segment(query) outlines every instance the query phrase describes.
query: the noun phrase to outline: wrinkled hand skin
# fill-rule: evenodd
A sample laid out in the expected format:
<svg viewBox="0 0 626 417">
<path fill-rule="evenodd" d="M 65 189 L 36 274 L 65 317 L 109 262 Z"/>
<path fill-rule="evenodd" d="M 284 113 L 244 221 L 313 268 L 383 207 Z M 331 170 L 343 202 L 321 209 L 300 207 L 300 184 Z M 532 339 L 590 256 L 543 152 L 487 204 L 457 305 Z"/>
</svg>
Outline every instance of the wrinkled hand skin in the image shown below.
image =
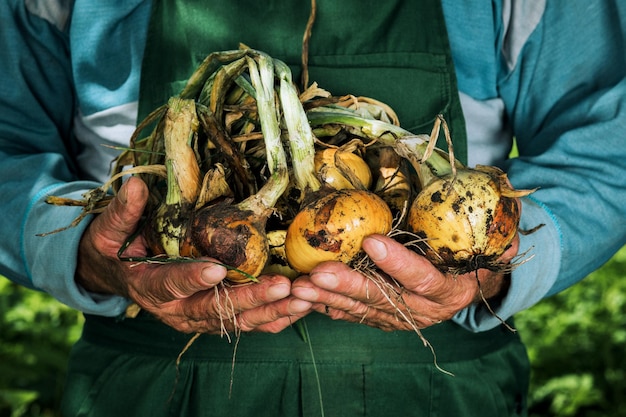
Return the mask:
<svg viewBox="0 0 626 417">
<path fill-rule="evenodd" d="M 363 248 L 380 269 L 397 281 L 403 289 L 396 289 L 401 294 L 402 302 L 395 302 L 410 319 L 405 321 L 370 278 L 340 262 L 328 262 L 320 264 L 307 276 L 299 277 L 292 286 L 292 294 L 301 299 L 313 303 L 313 309 L 336 319 L 362 323 L 388 331 L 422 329 L 450 319 L 459 311 L 474 302 L 481 302 L 478 285 L 475 272 L 455 276 L 443 274 L 424 257 L 412 251 L 390 238 L 380 235 L 372 235 L 364 240 Z M 506 290 L 504 275 L 486 270 L 479 270 L 479 278 L 484 297 L 488 299 L 495 296 Z M 517 254 L 520 237 L 516 236 L 511 246 L 501 257 L 502 261 L 508 262 Z"/>
<path fill-rule="evenodd" d="M 86 290 L 96 293 L 121 295 L 130 299 L 163 322 L 181 332 L 198 332 L 216 334 L 237 330 L 248 331 L 279 332 L 311 311 L 311 303 L 291 296 L 291 283 L 288 278 L 277 275 L 260 277 L 257 284 L 229 287 L 219 285 L 226 276 L 226 269 L 208 259 L 204 262 L 192 262 L 160 264 L 122 261 L 118 259 L 118 251 L 136 229 L 148 197 L 147 186 L 139 178 L 130 178 L 102 214 L 97 215 L 82 236 L 79 247 L 76 280 Z M 130 257 L 145 257 L 147 253 L 145 241 L 138 236 L 123 254 Z"/>
</svg>

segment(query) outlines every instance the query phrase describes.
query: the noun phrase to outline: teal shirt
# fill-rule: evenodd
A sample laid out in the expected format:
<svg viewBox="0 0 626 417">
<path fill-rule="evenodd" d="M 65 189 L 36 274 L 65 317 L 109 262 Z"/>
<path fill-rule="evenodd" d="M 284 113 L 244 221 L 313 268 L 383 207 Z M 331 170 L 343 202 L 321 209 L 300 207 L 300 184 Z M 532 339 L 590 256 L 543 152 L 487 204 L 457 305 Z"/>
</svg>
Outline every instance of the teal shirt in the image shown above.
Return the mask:
<svg viewBox="0 0 626 417">
<path fill-rule="evenodd" d="M 626 8 L 619 1 L 589 2 L 582 1 L 554 2 L 471 1 L 443 0 L 443 4 L 467 127 L 470 164 L 485 163 L 504 166 L 515 188 L 541 188 L 523 202 L 522 229 L 545 224 L 538 232 L 521 237 L 521 252 L 531 259 L 513 271 L 511 289 L 496 312 L 504 318 L 572 285 L 605 262 L 626 240 L 626 148 L 623 137 L 626 127 L 626 63 L 625 48 Z M 0 3 L 0 189 L 3 219 L 0 223 L 0 273 L 18 283 L 48 292 L 66 304 L 89 313 L 114 317 L 128 305 L 124 298 L 89 294 L 74 283 L 75 258 L 79 238 L 87 224 L 42 238 L 36 235 L 68 225 L 79 212 L 65 207 L 53 208 L 42 201 L 49 194 L 78 197 L 108 176 L 108 167 L 116 153 L 100 144 L 126 144 L 135 124 L 141 61 L 150 9 L 150 1 L 39 1 L 7 0 Z M 475 332 L 492 328 L 500 322 L 478 304 L 461 311 L 454 320 Z M 514 136 L 518 144 L 519 158 L 506 160 Z"/>
</svg>

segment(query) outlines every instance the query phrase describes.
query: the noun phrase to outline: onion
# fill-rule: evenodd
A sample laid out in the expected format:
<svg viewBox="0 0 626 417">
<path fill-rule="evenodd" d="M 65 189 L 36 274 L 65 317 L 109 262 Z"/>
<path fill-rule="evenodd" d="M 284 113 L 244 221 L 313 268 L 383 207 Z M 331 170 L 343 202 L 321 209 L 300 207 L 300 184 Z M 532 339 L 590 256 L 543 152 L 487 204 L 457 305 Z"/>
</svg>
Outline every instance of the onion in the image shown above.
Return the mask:
<svg viewBox="0 0 626 417">
<path fill-rule="evenodd" d="M 234 282 L 247 282 L 260 274 L 268 259 L 269 251 L 265 229 L 267 214 L 263 214 L 253 210 L 248 210 L 226 203 L 219 203 L 206 207 L 194 213 L 188 228 L 188 235 L 181 250 L 181 256 L 195 257 L 206 256 L 213 258 L 230 267 L 226 277 Z"/>
<path fill-rule="evenodd" d="M 343 189 L 352 188 L 367 189 L 371 186 L 372 180 L 372 175 L 368 165 L 362 158 L 354 153 L 335 148 L 328 148 L 316 151 L 314 168 L 324 183 L 335 189 Z"/>
<path fill-rule="evenodd" d="M 525 195 L 525 192 L 517 192 L 509 186 L 504 173 L 496 168 L 476 167 L 476 169 L 458 169 L 456 173 L 434 178 L 418 195 L 413 202 L 409 212 L 408 223 L 409 230 L 425 240 L 420 245 L 425 255 L 432 263 L 445 272 L 464 273 L 483 268 L 496 269 L 500 266 L 497 260 L 510 245 L 517 231 L 520 217 L 520 211 L 515 197 Z"/>
<path fill-rule="evenodd" d="M 333 192 L 308 205 L 296 215 L 288 229 L 285 244 L 285 250 L 287 259 L 292 268 L 302 273 L 309 273 L 318 263 L 326 261 L 340 261 L 348 264 L 361 250 L 362 242 L 367 235 L 377 233 L 386 234 L 391 230 L 392 222 L 391 212 L 385 202 L 373 193 L 362 190 L 347 189 Z"/>
<path fill-rule="evenodd" d="M 295 279 L 300 274 L 292 268 L 288 263 L 285 251 L 285 243 L 287 231 L 288 230 L 281 229 L 277 230 L 268 231 L 267 236 L 269 247 L 269 259 L 262 272 L 264 274 L 279 274 L 292 279 Z"/>
<path fill-rule="evenodd" d="M 447 124 L 442 116 L 438 116 L 430 140 L 429 148 L 425 153 L 418 168 L 418 172 L 422 188 L 412 204 L 408 215 L 408 229 L 424 240 L 417 244 L 429 260 L 442 271 L 460 274 L 485 268 L 500 272 L 507 267 L 497 259 L 508 249 L 518 230 L 520 214 L 517 198 L 530 194 L 535 190 L 516 190 L 512 188 L 505 173 L 497 167 L 487 166 L 478 166 L 474 169 L 465 167 L 454 159 L 453 149 Z M 442 152 L 435 150 L 434 145 L 442 125 L 449 149 L 448 162 Z"/>
<path fill-rule="evenodd" d="M 292 158 L 292 167 L 297 189 L 301 191 L 300 201 L 306 205 L 296 215 L 288 226 L 284 246 L 286 258 L 291 268 L 301 273 L 309 273 L 318 263 L 326 261 L 338 261 L 349 263 L 361 250 L 362 241 L 365 236 L 375 233 L 387 233 L 391 230 L 392 216 L 387 204 L 376 195 L 364 189 L 354 189 L 356 184 L 363 188 L 365 184 L 371 184 L 371 172 L 363 160 L 359 170 L 363 170 L 368 174 L 367 178 L 353 180 L 353 167 L 344 161 L 354 161 L 349 152 L 344 155 L 342 150 L 327 153 L 333 157 L 328 163 L 340 168 L 336 172 L 346 180 L 345 173 L 350 177 L 346 189 L 329 190 L 327 184 L 319 180 L 315 160 L 315 138 L 306 114 L 291 81 L 291 76 L 286 66 L 278 61 L 276 67 L 280 82 L 280 96 L 289 137 L 289 142 Z M 318 157 L 318 168 L 323 168 L 323 157 Z M 333 187 L 340 187 L 339 181 L 333 183 Z"/>
<path fill-rule="evenodd" d="M 405 210 L 407 205 L 411 198 L 411 185 L 409 181 L 408 174 L 403 168 L 400 156 L 390 147 L 382 147 L 378 154 L 378 176 L 374 188 L 376 192 L 389 206 L 394 212 L 401 212 Z"/>
<path fill-rule="evenodd" d="M 196 106 L 193 100 L 172 97 L 168 102 L 167 109 L 157 129 L 162 129 L 162 135 L 164 143 L 165 158 L 164 162 L 167 172 L 167 190 L 165 198 L 150 216 L 150 226 L 146 230 L 144 234 L 149 245 L 155 254 L 166 254 L 172 257 L 180 257 L 180 245 L 187 231 L 187 219 L 194 206 L 201 187 L 199 166 L 191 144 L 197 133 L 199 124 L 196 111 Z"/>
</svg>

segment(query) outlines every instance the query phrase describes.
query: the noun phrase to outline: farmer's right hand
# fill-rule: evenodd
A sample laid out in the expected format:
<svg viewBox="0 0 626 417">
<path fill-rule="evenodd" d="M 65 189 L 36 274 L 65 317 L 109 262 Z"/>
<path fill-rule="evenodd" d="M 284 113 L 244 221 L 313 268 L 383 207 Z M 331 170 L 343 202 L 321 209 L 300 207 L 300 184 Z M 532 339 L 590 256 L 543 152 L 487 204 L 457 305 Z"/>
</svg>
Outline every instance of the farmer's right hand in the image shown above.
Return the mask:
<svg viewBox="0 0 626 417">
<path fill-rule="evenodd" d="M 278 332 L 309 312 L 311 304 L 290 296 L 291 284 L 289 279 L 280 275 L 264 276 L 255 284 L 230 287 L 218 286 L 226 276 L 226 269 L 208 259 L 204 262 L 162 263 L 120 261 L 118 251 L 136 229 L 142 215 L 148 196 L 147 186 L 140 180 L 133 177 L 126 182 L 102 214 L 96 216 L 81 238 L 79 247 L 76 280 L 86 290 L 96 293 L 121 295 L 130 299 L 168 325 L 183 332 L 219 333 L 237 328 L 243 331 L 255 331 Z M 124 252 L 125 256 L 138 258 L 148 256 L 145 240 L 139 234 Z"/>
<path fill-rule="evenodd" d="M 426 258 L 390 237 L 382 235 L 371 235 L 363 240 L 363 248 L 381 271 L 382 282 L 340 262 L 324 262 L 314 268 L 309 275 L 299 277 L 292 286 L 292 294 L 312 303 L 315 310 L 336 319 L 366 324 L 386 331 L 422 329 L 450 319 L 462 309 L 473 303 L 479 303 L 486 299 L 504 295 L 508 289 L 505 274 L 484 269 L 460 275 L 442 273 Z M 510 247 L 499 260 L 506 263 L 517 255 L 519 240 L 515 239 Z M 383 279 L 384 275 L 393 279 Z"/>
</svg>

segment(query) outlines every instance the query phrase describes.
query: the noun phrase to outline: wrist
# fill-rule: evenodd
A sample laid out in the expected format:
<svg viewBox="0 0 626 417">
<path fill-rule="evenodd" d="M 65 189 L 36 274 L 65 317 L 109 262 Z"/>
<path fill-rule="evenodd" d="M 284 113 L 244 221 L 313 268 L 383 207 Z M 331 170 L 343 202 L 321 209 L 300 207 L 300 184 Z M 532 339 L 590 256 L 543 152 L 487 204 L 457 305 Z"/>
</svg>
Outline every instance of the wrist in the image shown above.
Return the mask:
<svg viewBox="0 0 626 417">
<path fill-rule="evenodd" d="M 511 275 L 509 272 L 505 273 L 495 273 L 489 270 L 484 278 L 477 278 L 478 286 L 478 290 L 474 302 L 488 301 L 491 305 L 499 304 L 506 295 L 510 287 L 511 279 Z"/>
<path fill-rule="evenodd" d="M 86 232 L 81 239 L 78 250 L 77 265 L 74 278 L 76 283 L 88 292 L 96 294 L 115 295 L 128 297 L 128 292 L 124 285 L 116 278 L 119 274 L 115 262 L 95 250 L 93 245 L 89 245 L 89 238 Z"/>
</svg>

